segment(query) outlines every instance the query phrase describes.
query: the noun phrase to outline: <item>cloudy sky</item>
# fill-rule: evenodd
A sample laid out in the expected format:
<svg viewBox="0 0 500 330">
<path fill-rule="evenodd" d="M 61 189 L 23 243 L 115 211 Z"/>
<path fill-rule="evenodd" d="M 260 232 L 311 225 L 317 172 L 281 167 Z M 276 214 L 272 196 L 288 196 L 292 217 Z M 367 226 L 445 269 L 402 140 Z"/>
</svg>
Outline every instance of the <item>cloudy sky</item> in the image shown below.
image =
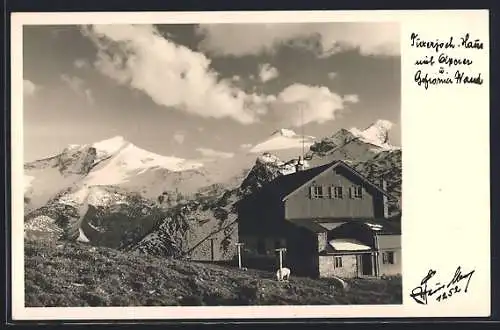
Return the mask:
<svg viewBox="0 0 500 330">
<path fill-rule="evenodd" d="M 56 154 L 69 144 L 91 143 L 119 135 L 140 147 L 160 154 L 188 158 L 218 157 L 225 158 L 265 139 L 278 128 L 287 128 L 317 137 L 330 135 L 342 128 L 364 128 L 377 119 L 389 120 L 394 124 L 390 137 L 393 144 L 400 145 L 400 75 L 399 26 L 385 23 L 317 23 L 313 24 L 255 24 L 169 25 L 28 26 L 24 28 L 23 54 L 25 162 Z"/>
</svg>

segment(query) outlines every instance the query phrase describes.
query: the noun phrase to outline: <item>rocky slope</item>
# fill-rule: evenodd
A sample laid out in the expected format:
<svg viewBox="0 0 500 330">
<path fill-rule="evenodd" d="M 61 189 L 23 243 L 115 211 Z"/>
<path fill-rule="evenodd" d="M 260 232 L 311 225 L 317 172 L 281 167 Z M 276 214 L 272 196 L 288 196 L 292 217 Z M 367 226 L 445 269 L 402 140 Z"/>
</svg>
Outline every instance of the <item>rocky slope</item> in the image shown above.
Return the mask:
<svg viewBox="0 0 500 330">
<path fill-rule="evenodd" d="M 402 152 L 400 148 L 392 151 L 382 151 L 369 160 L 364 162 L 354 162 L 354 168 L 371 180 L 372 182 L 377 183 L 384 179 L 387 184 L 387 191 L 397 199 L 394 200 L 389 200 L 389 212 L 394 213 L 399 212 L 401 207 L 400 202 L 402 194 L 401 188 L 402 184 Z"/>
<path fill-rule="evenodd" d="M 182 202 L 168 209 L 164 218 L 151 232 L 136 244 L 131 245 L 128 249 L 154 255 L 167 256 L 186 257 L 198 260 L 226 260 L 234 256 L 235 250 L 234 243 L 238 242 L 237 229 L 237 210 L 236 203 L 245 196 L 259 190 L 263 185 L 281 175 L 285 175 L 291 172 L 294 167 L 292 162 L 284 163 L 268 152 L 256 159 L 255 164 L 238 187 L 222 191 L 215 190 L 216 195 L 205 194 L 207 195 L 198 194 L 194 199 Z M 218 244 L 213 257 L 209 239 L 215 240 Z"/>
<path fill-rule="evenodd" d="M 400 277 L 383 279 L 360 279 L 346 280 L 349 290 L 343 290 L 334 279 L 315 279 L 293 276 L 288 283 L 277 282 L 272 272 L 249 269 L 245 272 L 232 265 L 218 265 L 177 260 L 121 252 L 116 250 L 102 247 L 91 247 L 65 242 L 50 242 L 43 244 L 27 241 L 25 249 L 25 303 L 27 307 L 50 307 L 161 306 L 182 306 L 281 305 L 384 304 L 402 304 L 402 285 Z"/>
<path fill-rule="evenodd" d="M 140 239 L 151 230 L 161 218 L 165 208 L 182 200 L 184 195 L 194 194 L 200 187 L 212 184 L 201 164 L 180 158 L 160 156 L 139 148 L 120 137 L 116 137 L 89 145 L 71 145 L 64 149 L 59 155 L 25 164 L 25 235 L 32 236 L 77 240 L 94 244 L 122 248 Z"/>
</svg>

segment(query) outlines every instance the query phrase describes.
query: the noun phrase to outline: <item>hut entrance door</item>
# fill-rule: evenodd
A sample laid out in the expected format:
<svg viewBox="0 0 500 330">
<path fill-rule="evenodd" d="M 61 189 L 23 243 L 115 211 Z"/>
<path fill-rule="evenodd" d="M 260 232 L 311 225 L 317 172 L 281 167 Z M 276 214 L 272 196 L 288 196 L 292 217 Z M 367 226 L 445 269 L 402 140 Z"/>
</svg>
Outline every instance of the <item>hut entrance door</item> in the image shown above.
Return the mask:
<svg viewBox="0 0 500 330">
<path fill-rule="evenodd" d="M 372 255 L 370 254 L 362 254 L 361 259 L 361 272 L 363 276 L 373 276 L 373 262 Z"/>
</svg>

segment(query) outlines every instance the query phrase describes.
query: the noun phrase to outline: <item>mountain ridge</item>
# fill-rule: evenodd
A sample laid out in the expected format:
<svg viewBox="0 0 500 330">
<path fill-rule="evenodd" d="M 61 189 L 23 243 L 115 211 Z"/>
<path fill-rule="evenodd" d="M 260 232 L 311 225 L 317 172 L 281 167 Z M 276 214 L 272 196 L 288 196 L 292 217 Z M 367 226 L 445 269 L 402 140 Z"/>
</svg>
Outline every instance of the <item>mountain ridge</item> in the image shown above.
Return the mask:
<svg viewBox="0 0 500 330">
<path fill-rule="evenodd" d="M 291 130 L 281 129 L 272 133 L 270 137 L 292 139 L 288 149 L 278 148 L 274 152 L 248 153 L 235 165 L 232 173 L 223 180 L 212 179 L 212 171 L 229 172 L 224 166 L 234 160 L 216 162 L 209 166 L 191 167 L 192 163 L 155 154 L 138 148 L 120 136 L 115 137 L 92 144 L 68 146 L 58 155 L 25 164 L 25 177 L 29 181 L 25 193 L 25 235 L 32 237 L 38 235 L 55 239 L 75 240 L 90 244 L 165 256 L 184 257 L 211 235 L 217 236 L 221 245 L 222 257 L 226 257 L 234 253 L 234 246 L 231 242 L 237 238 L 235 227 L 237 220 L 237 202 L 246 195 L 255 192 L 268 182 L 279 176 L 294 173 L 298 162 L 297 149 L 302 148 L 302 143 L 297 145 L 297 134 Z M 312 142 L 303 161 L 305 167 L 316 166 L 339 159 L 345 160 L 375 183 L 384 178 L 388 183 L 388 189 L 399 198 L 401 191 L 401 149 L 392 147 L 388 142 L 388 133 L 378 129 L 388 126 L 376 125 L 372 135 L 367 136 L 378 138 L 375 144 L 366 141 L 367 137 L 342 128 L 330 136 Z M 399 205 L 394 203 L 390 205 L 391 211 L 397 211 Z M 281 151 L 285 156 L 284 160 L 275 154 Z"/>
</svg>

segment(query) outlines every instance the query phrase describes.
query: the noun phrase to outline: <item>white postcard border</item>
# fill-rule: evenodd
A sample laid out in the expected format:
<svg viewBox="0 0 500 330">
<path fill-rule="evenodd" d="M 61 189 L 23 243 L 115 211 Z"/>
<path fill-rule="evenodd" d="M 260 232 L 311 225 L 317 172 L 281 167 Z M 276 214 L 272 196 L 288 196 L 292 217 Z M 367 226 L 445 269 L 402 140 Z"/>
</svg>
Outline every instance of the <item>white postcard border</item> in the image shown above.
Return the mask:
<svg viewBox="0 0 500 330">
<path fill-rule="evenodd" d="M 12 127 L 12 311 L 14 320 L 148 319 L 318 318 L 353 317 L 441 317 L 490 316 L 490 266 L 489 119 L 489 38 L 487 10 L 457 11 L 334 11 L 282 12 L 202 12 L 78 13 L 13 13 L 11 17 Z M 403 271 L 403 305 L 395 305 L 207 307 L 132 307 L 24 308 L 23 185 L 23 104 L 22 25 L 152 23 L 229 23 L 328 22 L 332 21 L 369 22 L 396 21 L 401 23 L 402 100 L 403 198 L 402 239 Z M 436 86 L 426 90 L 414 83 L 414 60 L 421 54 L 420 50 L 410 47 L 410 35 L 413 31 L 434 38 L 447 38 L 450 34 L 461 35 L 468 32 L 484 42 L 486 51 L 474 55 L 475 69 L 481 71 L 486 83 L 480 86 Z M 431 267 L 447 278 L 452 276 L 457 266 L 475 271 L 468 294 L 455 296 L 447 302 L 424 305 L 416 304 L 408 294 L 415 287 Z M 467 191 L 474 191 L 466 199 Z"/>
</svg>

